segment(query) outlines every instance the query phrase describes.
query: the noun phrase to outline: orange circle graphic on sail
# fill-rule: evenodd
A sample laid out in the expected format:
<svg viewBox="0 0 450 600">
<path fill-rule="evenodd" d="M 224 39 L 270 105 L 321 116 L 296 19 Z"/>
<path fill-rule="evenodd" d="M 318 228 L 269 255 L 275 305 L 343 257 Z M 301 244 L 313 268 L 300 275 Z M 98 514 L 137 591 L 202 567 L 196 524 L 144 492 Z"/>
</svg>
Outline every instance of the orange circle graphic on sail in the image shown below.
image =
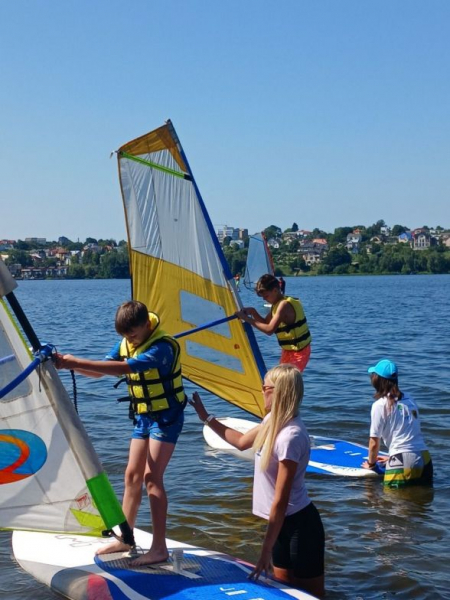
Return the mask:
<svg viewBox="0 0 450 600">
<path fill-rule="evenodd" d="M 42 467 L 46 460 L 47 456 L 47 450 L 45 444 L 41 438 L 31 432 L 22 430 L 0 430 L 0 484 L 7 484 L 17 482 L 33 475 Z"/>
</svg>

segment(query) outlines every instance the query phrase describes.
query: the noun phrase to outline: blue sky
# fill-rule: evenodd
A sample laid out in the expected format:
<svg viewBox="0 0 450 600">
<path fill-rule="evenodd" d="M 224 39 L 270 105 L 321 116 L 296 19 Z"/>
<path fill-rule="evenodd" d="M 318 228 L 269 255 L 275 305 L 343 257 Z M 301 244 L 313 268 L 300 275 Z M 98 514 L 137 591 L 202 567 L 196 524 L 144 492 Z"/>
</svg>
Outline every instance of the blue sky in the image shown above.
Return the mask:
<svg viewBox="0 0 450 600">
<path fill-rule="evenodd" d="M 296 222 L 300 228 L 332 230 L 343 225 L 369 225 L 382 218 L 389 224 L 450 226 L 450 35 L 450 2 L 446 0 L 226 0 L 79 0 L 75 2 L 60 0 L 6 0 L 0 3 L 0 166 L 0 239 L 36 236 L 54 240 L 62 234 L 72 239 L 91 237 L 124 239 L 126 235 L 115 158 L 110 160 L 110 151 L 172 119 L 214 224 L 247 227 L 252 233 L 274 224 L 284 229 Z"/>
</svg>

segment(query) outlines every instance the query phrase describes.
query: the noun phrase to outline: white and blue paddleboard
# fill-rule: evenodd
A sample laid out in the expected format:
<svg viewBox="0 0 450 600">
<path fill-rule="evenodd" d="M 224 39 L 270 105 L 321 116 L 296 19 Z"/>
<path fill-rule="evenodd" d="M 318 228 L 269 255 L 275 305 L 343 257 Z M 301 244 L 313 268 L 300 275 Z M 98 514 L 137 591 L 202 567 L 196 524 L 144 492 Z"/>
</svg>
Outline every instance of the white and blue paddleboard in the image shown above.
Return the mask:
<svg viewBox="0 0 450 600">
<path fill-rule="evenodd" d="M 130 567 L 131 559 L 121 553 L 107 554 L 96 556 L 95 551 L 112 541 L 108 539 L 34 532 L 14 531 L 12 541 L 14 556 L 22 568 L 54 591 L 71 600 L 230 600 L 231 596 L 250 600 L 279 600 L 293 598 L 301 600 L 315 600 L 313 596 L 269 579 L 260 579 L 257 583 L 247 578 L 253 567 L 245 562 L 227 555 L 169 540 L 167 542 L 171 558 L 165 563 L 150 566 Z M 145 551 L 151 546 L 152 535 L 136 528 L 135 535 L 137 545 Z"/>
<path fill-rule="evenodd" d="M 368 458 L 368 448 L 362 445 L 338 439 L 316 436 L 310 436 L 311 442 L 311 453 L 307 471 L 309 473 L 357 477 L 380 477 L 377 473 L 369 469 L 362 468 L 361 464 Z M 203 433 L 206 442 L 213 449 L 229 452 L 248 460 L 253 460 L 254 456 L 252 449 L 241 452 L 223 440 L 209 426 L 204 426 Z M 258 422 L 235 418 L 219 418 L 220 422 L 243 433 L 258 425 Z"/>
</svg>

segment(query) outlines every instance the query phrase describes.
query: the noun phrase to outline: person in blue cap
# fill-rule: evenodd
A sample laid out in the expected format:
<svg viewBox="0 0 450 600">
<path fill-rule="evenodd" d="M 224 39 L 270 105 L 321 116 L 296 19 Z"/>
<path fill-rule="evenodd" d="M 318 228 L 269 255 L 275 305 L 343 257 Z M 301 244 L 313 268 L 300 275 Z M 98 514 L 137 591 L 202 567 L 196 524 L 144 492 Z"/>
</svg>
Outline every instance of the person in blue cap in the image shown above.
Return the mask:
<svg viewBox="0 0 450 600">
<path fill-rule="evenodd" d="M 392 487 L 402 487 L 409 484 L 431 484 L 433 477 L 433 466 L 430 454 L 424 441 L 421 431 L 418 407 L 410 395 L 400 390 L 398 384 L 398 370 L 395 363 L 387 359 L 383 359 L 374 366 L 368 369 L 372 385 L 375 389 L 374 397 L 376 401 L 372 404 L 368 460 L 361 465 L 366 468 L 382 473 L 382 463 L 385 462 L 384 485 Z M 381 440 L 387 446 L 389 457 L 384 461 L 379 459 L 378 454 Z"/>
</svg>

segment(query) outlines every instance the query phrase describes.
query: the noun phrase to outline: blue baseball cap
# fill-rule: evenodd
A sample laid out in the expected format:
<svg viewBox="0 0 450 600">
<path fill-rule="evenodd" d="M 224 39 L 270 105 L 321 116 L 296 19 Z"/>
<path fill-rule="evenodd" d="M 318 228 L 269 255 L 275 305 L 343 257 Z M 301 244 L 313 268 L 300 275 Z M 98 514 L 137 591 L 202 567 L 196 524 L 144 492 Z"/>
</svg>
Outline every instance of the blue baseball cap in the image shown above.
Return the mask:
<svg viewBox="0 0 450 600">
<path fill-rule="evenodd" d="M 387 359 L 380 360 L 375 366 L 369 368 L 368 371 L 369 374 L 375 373 L 380 376 L 384 378 L 392 380 L 397 379 L 398 375 L 398 371 L 397 367 L 395 363 Z"/>
</svg>

